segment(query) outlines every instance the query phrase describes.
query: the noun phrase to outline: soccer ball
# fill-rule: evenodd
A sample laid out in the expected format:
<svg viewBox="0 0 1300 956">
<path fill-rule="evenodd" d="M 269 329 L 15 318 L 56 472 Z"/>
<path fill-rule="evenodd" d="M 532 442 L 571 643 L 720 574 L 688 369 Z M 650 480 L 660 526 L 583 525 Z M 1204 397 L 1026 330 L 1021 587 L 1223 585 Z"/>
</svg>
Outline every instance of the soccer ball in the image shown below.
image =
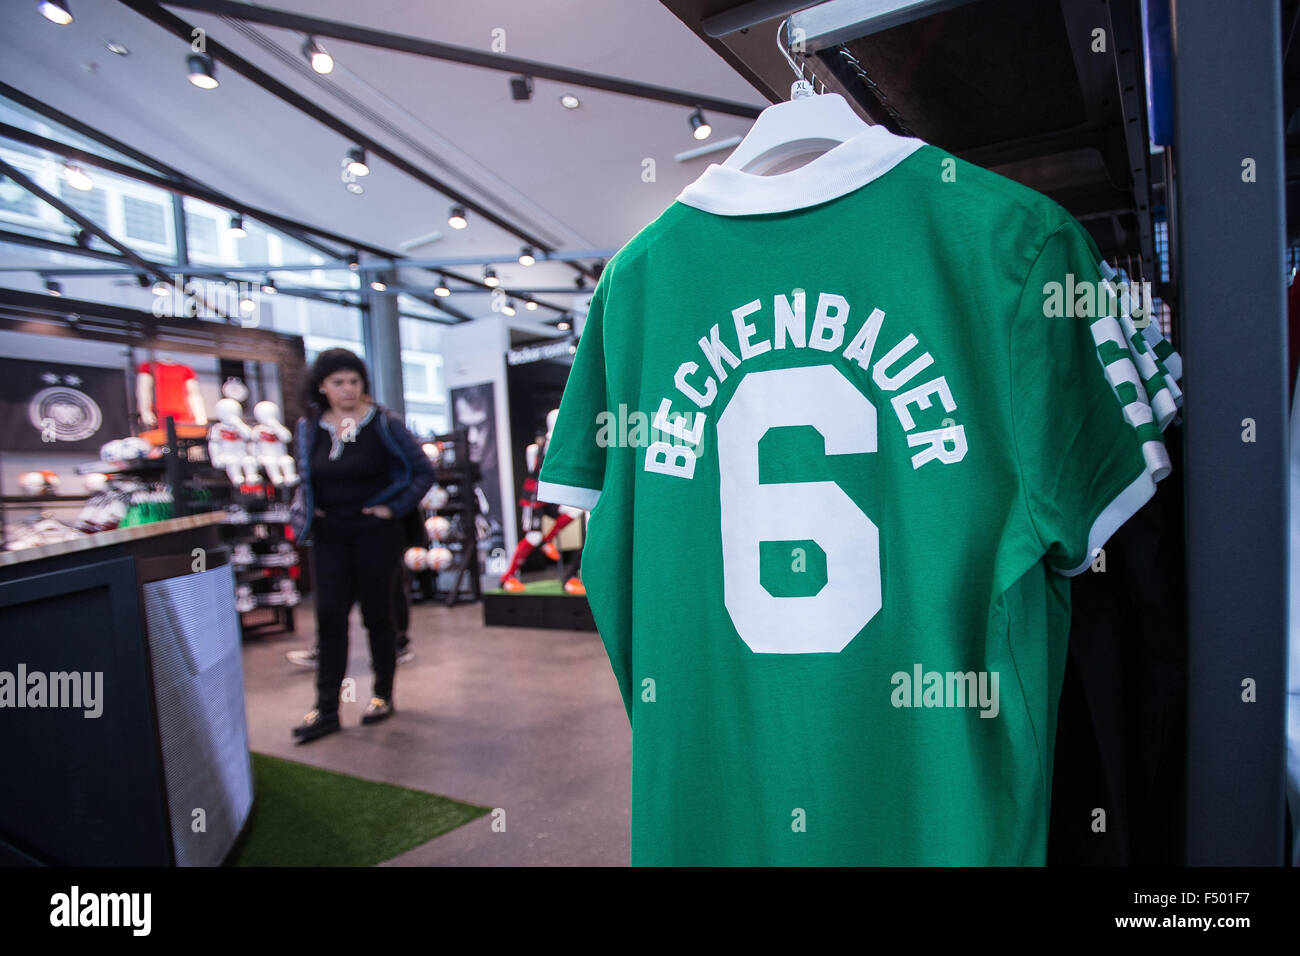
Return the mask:
<svg viewBox="0 0 1300 956">
<path fill-rule="evenodd" d="M 435 466 L 440 463 L 442 456 L 442 448 L 441 443 L 428 442 L 424 444 L 422 447 L 426 455 Z"/>
<path fill-rule="evenodd" d="M 108 483 L 108 479 L 106 475 L 99 473 L 88 473 L 81 478 L 84 486 L 88 492 L 95 493 L 104 491 L 107 487 Z"/>
<path fill-rule="evenodd" d="M 44 471 L 34 471 L 23 473 L 19 478 L 19 485 L 27 495 L 33 496 L 56 492 L 61 481 L 55 473 L 46 470 Z"/>
<path fill-rule="evenodd" d="M 423 571 L 427 568 L 427 560 L 429 552 L 422 548 L 418 547 L 411 547 L 404 552 L 404 561 L 405 565 L 409 570 L 418 572 Z"/>
<path fill-rule="evenodd" d="M 442 542 L 447 540 L 451 533 L 452 528 L 450 520 L 443 516 L 435 516 L 428 519 L 425 526 L 432 540 L 438 542 Z"/>
<path fill-rule="evenodd" d="M 137 437 L 132 436 L 120 440 L 121 451 L 120 456 L 121 460 L 127 461 L 145 458 L 152 449 L 150 443 Z"/>
<path fill-rule="evenodd" d="M 430 510 L 436 511 L 445 507 L 449 498 L 447 491 L 439 485 L 433 485 L 426 495 L 423 502 L 424 507 Z"/>
<path fill-rule="evenodd" d="M 427 556 L 428 566 L 436 571 L 446 570 L 451 565 L 453 558 L 452 552 L 449 549 L 441 547 L 436 547 L 427 551 Z"/>
</svg>

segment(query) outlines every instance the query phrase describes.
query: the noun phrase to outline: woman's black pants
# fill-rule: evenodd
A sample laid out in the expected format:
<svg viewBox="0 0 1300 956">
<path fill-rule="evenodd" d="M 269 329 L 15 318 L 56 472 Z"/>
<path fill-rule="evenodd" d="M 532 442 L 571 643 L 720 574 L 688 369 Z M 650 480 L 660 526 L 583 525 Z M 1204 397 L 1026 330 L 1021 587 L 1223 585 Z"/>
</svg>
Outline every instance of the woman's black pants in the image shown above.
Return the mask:
<svg viewBox="0 0 1300 956">
<path fill-rule="evenodd" d="M 348 658 L 348 617 L 355 602 L 360 601 L 363 621 L 368 633 L 374 679 L 372 696 L 392 698 L 396 658 L 393 600 L 394 579 L 398 574 L 404 541 L 400 522 L 367 515 L 356 518 L 316 517 L 313 532 L 313 553 L 315 604 L 318 632 L 317 709 L 324 713 L 336 713 Z"/>
</svg>

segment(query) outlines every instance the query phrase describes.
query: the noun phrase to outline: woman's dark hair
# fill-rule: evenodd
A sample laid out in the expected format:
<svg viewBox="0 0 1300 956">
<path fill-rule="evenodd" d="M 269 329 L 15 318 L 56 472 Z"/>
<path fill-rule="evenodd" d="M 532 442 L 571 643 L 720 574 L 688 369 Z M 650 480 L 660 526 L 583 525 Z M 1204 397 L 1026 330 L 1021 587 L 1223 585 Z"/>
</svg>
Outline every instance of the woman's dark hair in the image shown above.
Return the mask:
<svg viewBox="0 0 1300 956">
<path fill-rule="evenodd" d="M 341 370 L 355 371 L 361 378 L 365 395 L 370 395 L 370 381 L 364 361 L 352 351 L 341 348 L 333 348 L 319 353 L 309 371 L 303 387 L 302 398 L 304 406 L 310 414 L 319 415 L 328 409 L 328 402 L 320 392 L 321 385 L 326 378 Z"/>
</svg>

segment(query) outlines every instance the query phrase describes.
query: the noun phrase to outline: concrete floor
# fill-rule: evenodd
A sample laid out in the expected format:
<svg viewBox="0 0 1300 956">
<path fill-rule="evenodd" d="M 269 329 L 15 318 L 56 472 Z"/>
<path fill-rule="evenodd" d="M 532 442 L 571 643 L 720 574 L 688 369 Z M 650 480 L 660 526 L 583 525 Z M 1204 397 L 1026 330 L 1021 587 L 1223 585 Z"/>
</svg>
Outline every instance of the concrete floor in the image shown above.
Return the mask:
<svg viewBox="0 0 1300 956">
<path fill-rule="evenodd" d="M 368 779 L 401 785 L 505 811 L 505 832 L 493 832 L 491 813 L 399 856 L 383 865 L 628 866 L 631 733 L 607 656 L 595 632 L 483 627 L 481 605 L 413 605 L 410 635 L 416 660 L 399 666 L 395 686 L 396 715 L 385 723 L 363 727 L 358 720 L 370 695 L 371 679 L 365 630 L 355 609 L 352 617 L 348 676 L 356 678 L 356 703 L 341 704 L 342 732 L 296 747 L 289 732 L 314 702 L 314 671 L 288 663 L 284 652 L 314 644 L 315 626 L 309 597 L 297 609 L 297 633 L 254 637 L 245 642 L 243 660 L 250 743 L 252 750 Z"/>
</svg>

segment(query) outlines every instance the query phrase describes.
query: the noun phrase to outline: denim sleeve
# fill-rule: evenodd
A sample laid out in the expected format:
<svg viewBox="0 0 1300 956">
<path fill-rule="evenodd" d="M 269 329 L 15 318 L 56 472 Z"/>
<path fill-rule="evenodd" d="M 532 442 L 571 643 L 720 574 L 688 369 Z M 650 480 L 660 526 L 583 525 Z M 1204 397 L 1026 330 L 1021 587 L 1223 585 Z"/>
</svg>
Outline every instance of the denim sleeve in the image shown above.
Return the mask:
<svg viewBox="0 0 1300 956">
<path fill-rule="evenodd" d="M 434 469 L 419 442 L 400 419 L 394 415 L 389 418 L 390 431 L 411 472 L 409 484 L 386 503 L 395 517 L 401 517 L 415 508 L 434 482 Z"/>
</svg>

